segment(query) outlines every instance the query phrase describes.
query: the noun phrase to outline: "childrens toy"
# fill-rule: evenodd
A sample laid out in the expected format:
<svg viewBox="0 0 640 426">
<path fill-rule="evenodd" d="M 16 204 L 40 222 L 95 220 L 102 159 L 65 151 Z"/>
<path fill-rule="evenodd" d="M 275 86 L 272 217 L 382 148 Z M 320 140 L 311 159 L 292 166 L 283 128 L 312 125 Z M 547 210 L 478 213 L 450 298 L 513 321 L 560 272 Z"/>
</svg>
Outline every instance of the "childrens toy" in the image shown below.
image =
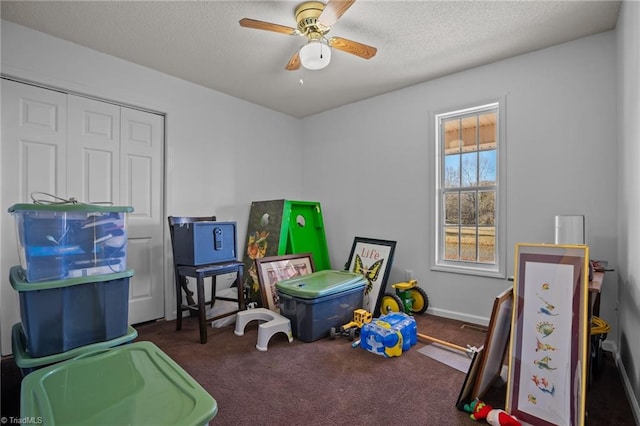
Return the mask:
<svg viewBox="0 0 640 426">
<path fill-rule="evenodd" d="M 463 405 L 464 411 L 471 413 L 470 418 L 477 421 L 484 419 L 492 426 L 521 426 L 521 424 L 515 417 L 510 415 L 501 409 L 493 409 L 493 407 L 477 399 L 468 404 Z"/>
<path fill-rule="evenodd" d="M 372 322 L 372 314 L 364 309 L 355 309 L 353 315 L 353 320 L 341 326 L 339 332 L 337 331 L 335 327 L 331 327 L 330 332 L 330 338 L 331 340 L 335 339 L 338 335 L 343 335 L 348 336 L 351 341 L 355 339 L 357 331 L 362 328 L 363 325 Z"/>
<path fill-rule="evenodd" d="M 521 424 L 515 417 L 510 415 L 501 409 L 492 409 L 487 415 L 487 422 L 492 426 L 521 426 Z"/>
<path fill-rule="evenodd" d="M 383 297 L 380 309 L 382 314 L 387 314 L 390 312 L 403 312 L 410 315 L 415 314 L 423 314 L 428 308 L 429 303 L 427 294 L 422 288 L 418 286 L 416 280 L 409 281 L 396 283 L 391 286 L 395 289 L 395 294 L 391 293 L 386 293 Z"/>
</svg>

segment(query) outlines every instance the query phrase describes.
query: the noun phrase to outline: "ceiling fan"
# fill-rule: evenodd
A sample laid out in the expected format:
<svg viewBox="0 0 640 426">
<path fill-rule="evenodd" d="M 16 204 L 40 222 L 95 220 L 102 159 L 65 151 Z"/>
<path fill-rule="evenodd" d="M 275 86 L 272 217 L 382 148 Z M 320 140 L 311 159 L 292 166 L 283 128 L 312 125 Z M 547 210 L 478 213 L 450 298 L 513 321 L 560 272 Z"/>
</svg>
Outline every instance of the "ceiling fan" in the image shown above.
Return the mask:
<svg viewBox="0 0 640 426">
<path fill-rule="evenodd" d="M 299 69 L 301 65 L 306 69 L 315 70 L 322 69 L 329 64 L 331 57 L 331 47 L 365 59 L 369 59 L 376 55 L 377 48 L 340 37 L 326 38 L 326 35 L 337 21 L 353 4 L 357 0 L 329 0 L 327 4 L 316 1 L 307 1 L 297 6 L 294 14 L 297 24 L 297 28 L 246 18 L 241 19 L 239 23 L 243 27 L 275 32 L 289 35 L 304 36 L 308 39 L 307 43 L 295 52 L 284 69 L 291 71 Z"/>
</svg>

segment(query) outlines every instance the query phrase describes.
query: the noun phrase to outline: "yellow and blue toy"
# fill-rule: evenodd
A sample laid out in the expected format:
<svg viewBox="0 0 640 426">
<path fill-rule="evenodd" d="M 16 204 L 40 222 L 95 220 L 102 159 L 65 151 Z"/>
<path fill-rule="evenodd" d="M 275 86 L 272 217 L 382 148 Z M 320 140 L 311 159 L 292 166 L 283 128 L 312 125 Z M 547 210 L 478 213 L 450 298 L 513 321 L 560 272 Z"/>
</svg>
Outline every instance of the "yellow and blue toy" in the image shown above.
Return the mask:
<svg viewBox="0 0 640 426">
<path fill-rule="evenodd" d="M 387 357 L 399 356 L 417 343 L 417 329 L 415 319 L 411 316 L 401 312 L 394 312 L 380 317 L 367 324 L 362 325 L 360 340 L 360 347 L 375 354 Z"/>
</svg>

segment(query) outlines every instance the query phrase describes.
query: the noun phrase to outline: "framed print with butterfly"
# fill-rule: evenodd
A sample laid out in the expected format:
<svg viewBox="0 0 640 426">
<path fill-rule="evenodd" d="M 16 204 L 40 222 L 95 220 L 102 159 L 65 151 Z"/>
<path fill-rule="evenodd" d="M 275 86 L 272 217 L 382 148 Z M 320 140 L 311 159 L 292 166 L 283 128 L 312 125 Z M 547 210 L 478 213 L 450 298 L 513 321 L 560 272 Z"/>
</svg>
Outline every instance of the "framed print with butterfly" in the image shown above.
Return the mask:
<svg viewBox="0 0 640 426">
<path fill-rule="evenodd" d="M 374 239 L 369 238 L 355 237 L 346 267 L 349 271 L 363 274 L 367 281 L 362 308 L 370 312 L 375 316 L 379 316 L 380 312 L 380 304 L 385 291 L 388 278 L 393 260 L 396 243 L 395 241 Z"/>
</svg>

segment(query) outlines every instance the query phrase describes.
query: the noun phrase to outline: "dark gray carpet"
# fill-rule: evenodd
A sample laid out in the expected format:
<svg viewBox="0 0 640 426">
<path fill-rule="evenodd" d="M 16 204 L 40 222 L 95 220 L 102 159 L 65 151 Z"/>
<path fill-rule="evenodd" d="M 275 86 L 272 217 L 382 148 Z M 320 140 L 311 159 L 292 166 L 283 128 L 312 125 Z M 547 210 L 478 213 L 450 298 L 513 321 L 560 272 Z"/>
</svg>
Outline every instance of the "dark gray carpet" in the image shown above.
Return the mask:
<svg viewBox="0 0 640 426">
<path fill-rule="evenodd" d="M 324 339 L 309 344 L 296 340 L 290 344 L 282 333 L 271 338 L 267 352 L 260 352 L 255 347 L 257 336 L 257 322 L 249 323 L 243 336 L 235 336 L 233 325 L 220 329 L 208 328 L 208 344 L 200 345 L 196 318 L 187 318 L 183 322 L 183 331 L 175 332 L 175 322 L 161 321 L 136 327 L 139 333 L 138 340 L 152 341 L 196 379 L 217 401 L 219 411 L 213 423 L 223 425 L 315 425 L 344 424 L 467 425 L 479 424 L 454 407 L 466 374 L 417 352 L 426 342 L 420 342 L 400 357 L 384 358 L 352 346 L 348 338 Z M 587 425 L 635 425 L 612 355 L 607 353 L 589 392 Z M 418 332 L 462 346 L 470 345 L 479 346 L 484 343 L 485 333 L 472 327 L 463 327 L 461 322 L 427 315 L 417 317 Z M 20 375 L 11 358 L 2 359 L 2 416 L 18 416 Z M 497 408 L 503 408 L 506 387 L 492 387 L 483 400 Z"/>
</svg>

